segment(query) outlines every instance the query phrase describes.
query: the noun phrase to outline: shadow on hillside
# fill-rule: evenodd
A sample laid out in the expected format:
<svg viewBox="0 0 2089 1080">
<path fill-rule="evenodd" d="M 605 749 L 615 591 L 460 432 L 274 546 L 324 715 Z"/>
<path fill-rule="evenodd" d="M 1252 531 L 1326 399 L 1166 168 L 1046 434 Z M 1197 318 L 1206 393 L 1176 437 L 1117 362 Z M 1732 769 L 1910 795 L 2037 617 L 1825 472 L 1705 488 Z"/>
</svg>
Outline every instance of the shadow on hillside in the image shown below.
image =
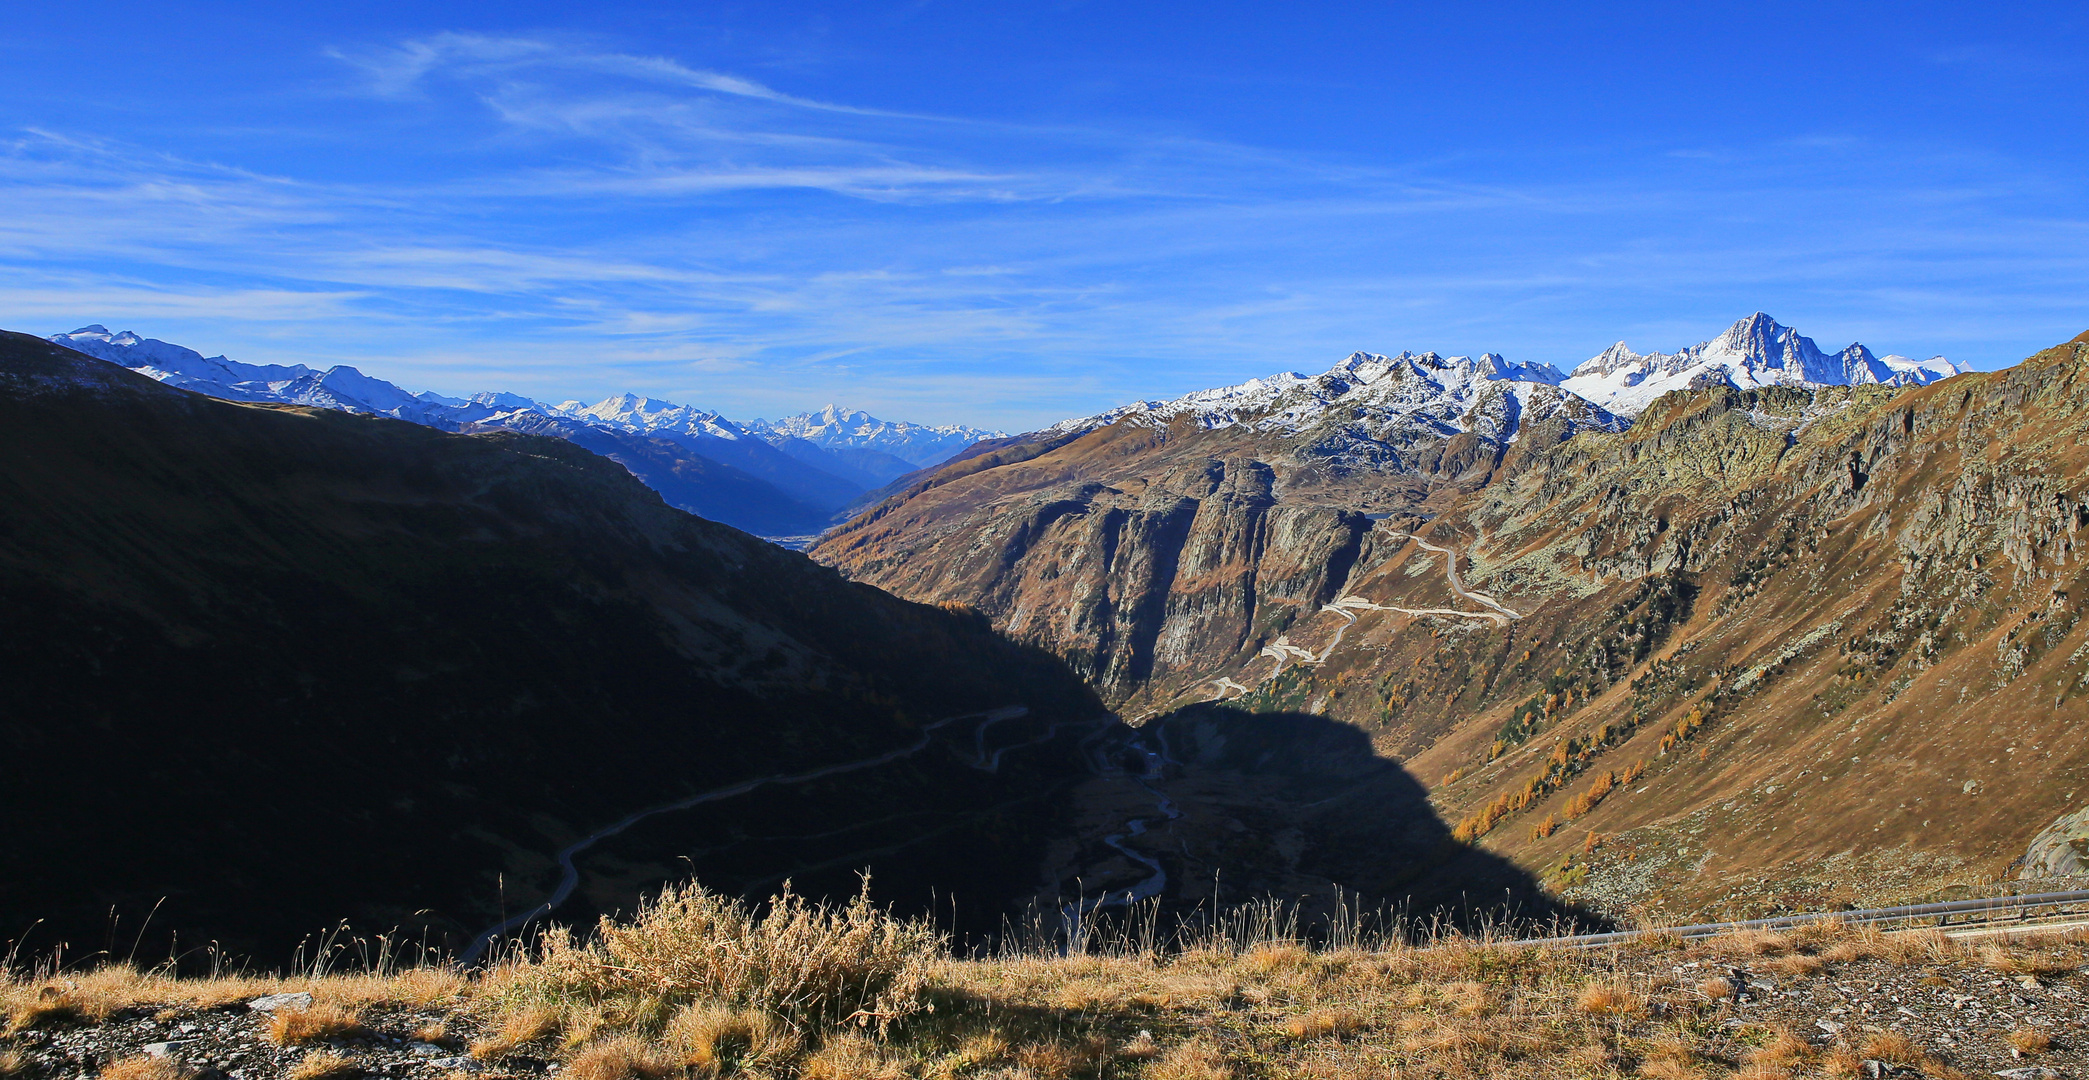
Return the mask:
<svg viewBox="0 0 2089 1080">
<path fill-rule="evenodd" d="M 1409 925 L 1547 932 L 1568 927 L 1608 929 L 1607 919 L 1546 894 L 1534 877 L 1506 859 L 1452 839 L 1452 830 L 1429 803 L 1427 789 L 1396 761 L 1376 754 L 1365 731 L 1327 717 L 1293 712 L 1257 713 L 1218 704 L 1192 706 L 1152 721 L 1143 729 L 1146 744 L 1167 753 L 1167 790 L 1184 812 L 1174 825 L 1182 863 L 1170 900 L 1174 905 L 1225 907 L 1263 897 L 1297 901 L 1307 921 L 1327 917 L 1340 898 L 1348 907 L 1406 919 Z"/>
</svg>

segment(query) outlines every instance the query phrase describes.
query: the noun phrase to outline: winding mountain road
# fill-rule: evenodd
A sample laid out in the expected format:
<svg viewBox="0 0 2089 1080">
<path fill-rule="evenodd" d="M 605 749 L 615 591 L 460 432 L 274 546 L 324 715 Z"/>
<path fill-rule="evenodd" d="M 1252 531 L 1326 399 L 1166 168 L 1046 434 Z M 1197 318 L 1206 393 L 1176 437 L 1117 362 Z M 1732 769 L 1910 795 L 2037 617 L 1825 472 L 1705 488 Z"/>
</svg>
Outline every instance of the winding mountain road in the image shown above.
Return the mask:
<svg viewBox="0 0 2089 1080">
<path fill-rule="evenodd" d="M 634 813 L 596 831 L 558 851 L 556 858 L 562 872 L 558 885 L 546 900 L 525 912 L 505 920 L 479 933 L 458 961 L 467 965 L 477 962 L 494 941 L 557 909 L 569 899 L 580 881 L 575 858 L 599 842 L 621 833 L 648 818 L 738 796 L 769 785 L 788 786 L 887 764 L 919 753 L 932 743 L 935 732 L 957 721 L 975 718 L 982 719 L 980 741 L 983 759 L 983 731 L 995 723 L 1029 714 L 1026 706 L 1008 707 L 947 717 L 924 726 L 916 743 L 873 756 L 793 774 L 777 774 L 739 782 Z M 1009 747 L 995 753 L 988 771 L 997 770 L 1001 754 Z M 1046 738 L 1060 727 L 1055 723 Z"/>
<path fill-rule="evenodd" d="M 1291 643 L 1282 635 L 1258 653 L 1258 657 L 1269 657 L 1275 661 L 1272 670 L 1258 682 L 1265 682 L 1281 674 L 1287 662 L 1295 658 L 1301 662 L 1316 665 L 1324 662 L 1341 643 L 1347 631 L 1356 621 L 1356 612 L 1364 610 L 1387 611 L 1417 617 L 1429 615 L 1493 621 L 1498 627 L 1523 618 L 1523 614 L 1507 607 L 1494 598 L 1468 589 L 1458 574 L 1455 550 L 1433 544 L 1411 533 L 1392 534 L 1411 541 L 1421 548 L 1444 555 L 1446 583 L 1455 595 L 1490 610 L 1473 611 L 1445 608 L 1412 608 L 1380 604 L 1356 595 L 1344 595 L 1319 610 L 1340 616 L 1344 621 L 1326 647 L 1317 653 Z M 1213 701 L 1226 700 L 1229 693 L 1237 692 L 1243 696 L 1253 691 L 1228 677 L 1209 680 L 1219 690 Z"/>
</svg>

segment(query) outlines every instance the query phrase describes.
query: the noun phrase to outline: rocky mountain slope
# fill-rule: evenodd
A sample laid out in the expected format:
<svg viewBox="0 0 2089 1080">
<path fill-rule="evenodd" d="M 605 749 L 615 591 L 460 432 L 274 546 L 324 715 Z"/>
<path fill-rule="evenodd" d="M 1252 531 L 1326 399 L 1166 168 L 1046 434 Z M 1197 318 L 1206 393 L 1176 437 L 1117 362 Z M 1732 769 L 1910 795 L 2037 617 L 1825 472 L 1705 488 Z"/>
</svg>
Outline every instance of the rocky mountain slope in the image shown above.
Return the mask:
<svg viewBox="0 0 2089 1080">
<path fill-rule="evenodd" d="M 232 403 L 185 392 L 29 336 L 6 334 L 0 344 L 0 697 L 0 807 L 21 828 L 0 851 L 0 940 L 31 933 L 24 956 L 69 940 L 77 952 L 135 938 L 155 906 L 142 955 L 167 955 L 168 934 L 278 961 L 298 939 L 340 921 L 461 947 L 476 930 L 545 898 L 561 877 L 554 853 L 607 822 L 726 785 L 869 761 L 828 778 L 791 780 L 649 820 L 599 844 L 563 919 L 628 903 L 639 889 L 698 867 L 715 888 L 761 890 L 791 876 L 802 891 L 853 893 L 856 869 L 872 867 L 882 896 L 926 908 L 931 894 L 991 917 L 1034 891 L 1042 848 L 1064 832 L 1063 790 L 1090 774 L 1072 740 L 1036 740 L 1054 725 L 1096 725 L 1104 716 L 1089 691 L 1054 661 L 1002 640 L 975 617 L 897 600 L 743 533 L 676 511 L 617 466 L 566 441 L 497 430 L 465 435 L 329 409 Z M 979 766 L 981 711 L 1022 704 L 1030 713 L 1000 720 L 993 737 L 1035 745 Z"/>
<path fill-rule="evenodd" d="M 1057 652 L 1115 699 L 1138 700 L 1148 686 L 1204 672 L 1215 658 L 1260 649 L 1278 623 L 1334 599 L 1376 515 L 1426 504 L 1437 490 L 1482 484 L 1512 451 L 1550 444 L 1582 430 L 1618 430 L 1624 421 L 1548 383 L 1558 372 L 1483 358 L 1355 354 L 1316 378 L 1287 374 L 1162 402 L 1143 402 L 1012 440 L 987 443 L 825 537 L 814 556 L 897 593 L 975 605 L 1007 631 Z"/>
<path fill-rule="evenodd" d="M 1312 713 L 1349 723 L 1430 785 L 1429 797 L 1464 839 L 1545 876 L 1551 888 L 1610 909 L 1717 914 L 1923 894 L 2008 874 L 2035 834 L 2089 797 L 2089 756 L 2065 735 L 2081 718 L 2085 669 L 2076 533 L 2089 519 L 2081 446 L 2089 442 L 2088 335 L 2009 370 L 1920 385 L 1706 385 L 1661 396 L 1629 426 L 1567 394 L 1551 410 L 1486 411 L 1488 385 L 1454 418 L 1447 403 L 1388 418 L 1349 405 L 1344 370 L 1125 411 L 1129 423 L 1078 423 L 993 447 L 948 466 L 830 535 L 814 556 L 905 596 L 972 605 L 1010 632 L 1064 656 L 1114 702 L 1165 727 L 1185 704 L 1222 698 L 1239 709 Z M 1756 323 L 1764 341 L 1804 360 L 1803 339 Z M 1492 384 L 1553 389 L 1531 378 Z"/>
</svg>

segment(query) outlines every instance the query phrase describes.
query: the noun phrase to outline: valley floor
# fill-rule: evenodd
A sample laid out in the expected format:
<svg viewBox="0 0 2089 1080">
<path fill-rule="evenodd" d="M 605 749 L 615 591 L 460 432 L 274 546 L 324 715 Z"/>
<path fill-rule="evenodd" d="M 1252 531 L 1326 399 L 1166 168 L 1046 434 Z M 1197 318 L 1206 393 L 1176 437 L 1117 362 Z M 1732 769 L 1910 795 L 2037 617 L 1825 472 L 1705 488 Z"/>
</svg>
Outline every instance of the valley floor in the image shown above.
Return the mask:
<svg viewBox="0 0 2089 1080">
<path fill-rule="evenodd" d="M 739 923 L 702 904 L 680 907 L 680 926 L 653 921 L 603 929 L 605 946 L 554 942 L 550 951 L 476 974 L 431 967 L 374 975 L 182 979 L 120 967 L 39 977 L 17 972 L 5 985 L 0 1076 L 174 1080 L 181 1077 L 562 1076 L 589 1080 L 681 1076 L 845 1078 L 976 1077 L 1028 1080 L 1080 1077 L 1231 1080 L 1267 1077 L 1838 1077 L 1998 1075 L 2028 1080 L 2089 1074 L 2089 939 L 2080 932 L 1987 942 L 1823 924 L 1790 933 L 1754 931 L 1689 943 L 1653 934 L 1619 949 L 1576 951 L 1454 938 L 1423 945 L 1314 951 L 1280 937 L 1143 955 L 1124 938 L 1110 955 L 949 959 L 932 939 L 874 913 L 797 910 L 788 925 Z M 854 1010 L 813 1005 L 821 964 L 828 975 L 863 980 Z M 767 956 L 721 980 L 720 956 Z"/>
</svg>

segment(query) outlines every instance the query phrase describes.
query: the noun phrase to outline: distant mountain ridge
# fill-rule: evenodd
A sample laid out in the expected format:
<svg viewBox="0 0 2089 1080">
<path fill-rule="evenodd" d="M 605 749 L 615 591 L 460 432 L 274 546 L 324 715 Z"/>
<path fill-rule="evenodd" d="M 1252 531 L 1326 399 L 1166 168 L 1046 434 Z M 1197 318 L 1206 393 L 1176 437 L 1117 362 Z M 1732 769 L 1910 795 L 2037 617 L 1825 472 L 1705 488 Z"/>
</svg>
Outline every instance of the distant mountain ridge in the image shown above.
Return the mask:
<svg viewBox="0 0 2089 1080">
<path fill-rule="evenodd" d="M 1548 364 L 1512 364 L 1492 352 L 1478 358 L 1407 352 L 1392 357 L 1358 351 L 1317 377 L 1288 372 L 1192 393 L 1171 400 L 1137 402 L 1099 414 L 1067 420 L 1044 430 L 1054 434 L 1071 434 L 1119 423 L 1161 427 L 1184 419 L 1207 431 L 1242 426 L 1260 434 L 1297 435 L 1332 421 L 1364 437 L 1407 439 L 1429 435 L 1445 437 L 1476 430 L 1507 443 L 1514 440 L 1526 414 L 1554 415 L 1574 396 L 1559 389 L 1563 374 Z M 1580 425 L 1620 431 L 1627 423 L 1599 408 L 1581 410 Z"/>
<path fill-rule="evenodd" d="M 862 450 L 883 453 L 920 469 L 940 464 L 969 446 L 988 439 L 1005 438 L 1010 433 L 961 425 L 926 425 L 881 420 L 859 410 L 846 410 L 831 403 L 817 412 L 803 413 L 773 421 L 754 419 L 746 427 L 775 437 L 801 439 L 828 450 Z"/>
<path fill-rule="evenodd" d="M 1922 385 L 1962 373 L 1966 370 L 1939 355 L 1920 361 L 1897 355 L 1877 356 L 1859 342 L 1830 355 L 1809 339 L 1760 312 L 1736 322 L 1719 337 L 1670 354 L 1637 354 L 1621 341 L 1577 367 L 1560 385 L 1615 412 L 1633 417 L 1669 390 L 1700 388 L 1723 384 L 1742 391 L 1780 385 L 1803 386 Z"/>
<path fill-rule="evenodd" d="M 1040 434 L 1071 434 L 1122 422 L 1156 427 L 1187 418 L 1206 430 L 1246 425 L 1261 433 L 1303 432 L 1341 410 L 1362 410 L 1378 418 L 1411 417 L 1449 435 L 1486 421 L 1491 410 L 1498 435 L 1512 439 L 1522 404 L 1552 405 L 1562 396 L 1539 389 L 1549 387 L 1592 403 L 1605 416 L 1595 425 L 1616 431 L 1667 390 L 1723 385 L 1742 390 L 1775 385 L 1803 386 L 1922 385 L 1965 372 L 1942 355 L 1919 361 L 1894 354 L 1877 356 L 1859 342 L 1830 355 L 1792 328 L 1759 311 L 1736 322 L 1718 337 L 1670 354 L 1634 352 L 1622 341 L 1565 373 L 1549 363 L 1511 363 L 1498 354 L 1444 357 L 1432 351 L 1387 356 L 1359 350 L 1316 377 L 1288 371 L 1164 400 L 1140 400 L 1100 413 L 1067 419 L 1041 430 Z"/>
<path fill-rule="evenodd" d="M 737 423 L 716 412 L 628 393 L 590 404 L 573 399 L 554 405 L 512 393 L 488 391 L 463 399 L 427 392 L 417 394 L 344 365 L 322 371 L 303 365 L 252 365 L 97 324 L 49 337 L 48 341 L 127 368 L 166 384 L 230 400 L 294 404 L 402 419 L 450 431 L 500 428 L 565 438 L 618 461 L 678 507 L 765 537 L 817 534 L 857 500 L 910 471 L 940 463 L 980 439 L 1001 434 L 963 426 L 930 426 L 884 420 L 834 406 L 774 422 Z"/>
</svg>

